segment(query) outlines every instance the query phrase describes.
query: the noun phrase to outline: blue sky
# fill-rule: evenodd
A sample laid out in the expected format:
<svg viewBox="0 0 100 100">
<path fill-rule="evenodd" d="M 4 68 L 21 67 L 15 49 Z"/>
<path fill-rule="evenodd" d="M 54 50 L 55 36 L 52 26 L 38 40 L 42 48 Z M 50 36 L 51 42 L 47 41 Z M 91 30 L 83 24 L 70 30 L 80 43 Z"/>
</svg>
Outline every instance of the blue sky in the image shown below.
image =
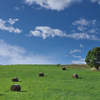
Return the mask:
<svg viewBox="0 0 100 100">
<path fill-rule="evenodd" d="M 86 64 L 85 61 L 84 61 L 89 50 L 91 50 L 95 47 L 99 47 L 100 45 L 100 0 L 0 0 L 0 64 L 60 64 Z"/>
</svg>

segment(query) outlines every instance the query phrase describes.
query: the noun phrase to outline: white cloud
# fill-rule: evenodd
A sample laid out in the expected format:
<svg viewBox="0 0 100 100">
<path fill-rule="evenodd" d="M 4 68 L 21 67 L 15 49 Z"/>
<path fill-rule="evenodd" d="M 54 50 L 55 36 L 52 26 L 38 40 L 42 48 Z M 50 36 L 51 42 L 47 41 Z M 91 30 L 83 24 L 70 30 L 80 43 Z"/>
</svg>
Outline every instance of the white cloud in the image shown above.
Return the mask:
<svg viewBox="0 0 100 100">
<path fill-rule="evenodd" d="M 96 24 L 98 23 L 97 20 L 93 19 L 95 20 L 87 20 L 83 18 L 79 18 L 81 19 L 77 20 L 74 22 L 72 24 L 77 27 L 79 31 L 82 31 L 82 33 L 77 32 L 77 33 L 66 35 L 66 37 L 72 37 L 76 39 L 83 39 L 96 40 L 100 41 L 100 39 L 95 35 L 90 35 L 86 33 L 93 33 L 91 34 L 95 33 L 93 34 L 99 33 L 99 31 L 100 31 L 98 27 L 100 25 Z"/>
<path fill-rule="evenodd" d="M 97 32 L 93 29 L 92 29 L 87 32 L 91 33 L 93 33 Z"/>
<path fill-rule="evenodd" d="M 74 22 L 73 21 L 73 25 L 82 25 L 86 26 L 90 23 L 89 22 L 82 18 L 80 18 L 80 19 Z"/>
<path fill-rule="evenodd" d="M 81 31 L 87 30 L 87 28 L 82 26 L 80 26 L 79 25 L 78 30 Z"/>
<path fill-rule="evenodd" d="M 31 5 L 36 4 L 44 8 L 53 10 L 57 10 L 58 11 L 63 10 L 68 7 L 74 3 L 78 3 L 82 1 L 83 0 L 24 0 L 26 4 Z"/>
<path fill-rule="evenodd" d="M 8 32 L 21 33 L 23 31 L 17 28 L 15 28 L 12 26 L 15 22 L 16 21 L 20 21 L 17 19 L 11 19 L 10 17 L 8 21 L 2 21 L 4 20 L 0 19 L 0 29 L 3 30 L 10 31 Z M 9 22 L 10 25 L 8 25 Z M 7 25 L 6 26 L 6 24 L 7 24 Z"/>
<path fill-rule="evenodd" d="M 32 31 L 31 29 L 30 34 L 26 35 L 27 36 L 33 36 L 31 35 L 38 37 L 42 37 L 43 39 L 47 39 L 46 38 L 51 36 L 52 37 L 58 36 L 63 37 L 68 37 L 76 39 L 83 39 L 96 40 L 100 41 L 100 39 L 94 35 L 90 35 L 86 33 L 78 33 L 68 34 L 64 34 L 66 33 L 58 29 L 53 29 L 47 26 L 37 26 L 35 29 L 35 31 Z"/>
<path fill-rule="evenodd" d="M 20 7 L 15 7 L 16 10 L 20 10 Z"/>
<path fill-rule="evenodd" d="M 82 47 L 84 46 L 80 44 L 80 47 Z"/>
<path fill-rule="evenodd" d="M 98 33 L 99 29 L 97 28 L 93 29 L 88 30 L 89 33 L 96 33 L 94 34 Z"/>
<path fill-rule="evenodd" d="M 99 6 L 100 4 L 100 0 L 91 0 L 92 3 L 97 2 L 98 2 Z"/>
<path fill-rule="evenodd" d="M 97 36 L 93 35 L 90 35 L 86 33 L 75 33 L 73 34 L 64 34 L 65 37 L 68 37 L 76 39 L 83 39 L 96 40 L 100 41 L 100 40 Z"/>
<path fill-rule="evenodd" d="M 19 21 L 19 19 L 13 19 L 9 18 L 8 22 L 12 25 L 16 22 L 14 21 Z"/>
<path fill-rule="evenodd" d="M 81 56 L 79 56 L 71 55 L 76 58 L 81 58 Z"/>
<path fill-rule="evenodd" d="M 75 48 L 73 52 L 71 49 L 70 53 L 81 52 L 81 50 L 76 49 Z"/>
<path fill-rule="evenodd" d="M 30 35 L 29 36 L 35 35 L 33 36 L 42 37 L 43 39 L 46 39 L 46 38 L 51 36 L 51 37 L 54 37 L 54 36 L 64 36 L 64 33 L 61 30 L 58 29 L 52 29 L 52 28 L 46 26 L 38 26 L 35 28 L 35 31 L 30 31 Z M 27 36 L 28 36 L 28 35 Z"/>
<path fill-rule="evenodd" d="M 74 61 L 73 59 L 72 64 L 86 64 L 85 59 L 79 59 L 79 61 Z"/>
<path fill-rule="evenodd" d="M 14 46 L 11 45 L 6 43 L 2 40 L 0 40 L 0 64 L 54 64 L 54 59 L 49 57 L 50 56 L 45 56 L 37 54 L 34 54 L 34 55 L 31 53 L 26 52 L 26 50 L 24 48 L 17 46 L 14 45 Z"/>
<path fill-rule="evenodd" d="M 95 19 L 91 21 L 89 21 L 83 18 L 80 18 L 80 19 L 72 23 L 74 25 L 79 25 L 86 26 L 90 24 L 91 26 L 91 24 L 94 25 L 96 24 L 96 20 Z"/>
</svg>

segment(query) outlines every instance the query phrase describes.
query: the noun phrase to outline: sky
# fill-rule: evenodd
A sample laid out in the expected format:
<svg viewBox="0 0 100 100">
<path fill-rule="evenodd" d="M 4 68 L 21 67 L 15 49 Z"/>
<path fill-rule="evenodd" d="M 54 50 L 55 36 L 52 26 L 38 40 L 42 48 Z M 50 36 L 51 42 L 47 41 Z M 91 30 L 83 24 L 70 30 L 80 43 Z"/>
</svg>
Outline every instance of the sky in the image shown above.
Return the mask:
<svg viewBox="0 0 100 100">
<path fill-rule="evenodd" d="M 100 47 L 100 0 L 0 0 L 0 64 L 6 65 L 9 64 L 86 64 L 85 59 L 87 54 L 89 50 L 91 50 L 96 47 Z"/>
</svg>

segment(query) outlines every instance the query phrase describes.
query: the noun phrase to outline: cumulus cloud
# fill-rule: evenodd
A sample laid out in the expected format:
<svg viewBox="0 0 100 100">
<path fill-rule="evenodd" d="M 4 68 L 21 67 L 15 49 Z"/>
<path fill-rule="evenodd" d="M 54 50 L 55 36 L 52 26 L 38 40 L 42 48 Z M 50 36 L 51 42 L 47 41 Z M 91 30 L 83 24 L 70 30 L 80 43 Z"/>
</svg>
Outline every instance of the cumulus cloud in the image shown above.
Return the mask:
<svg viewBox="0 0 100 100">
<path fill-rule="evenodd" d="M 71 49 L 70 53 L 81 52 L 81 50 L 75 49 L 72 51 Z"/>
<path fill-rule="evenodd" d="M 64 32 L 62 32 L 61 30 L 58 29 L 52 29 L 53 28 L 47 27 L 47 26 L 38 26 L 35 28 L 35 31 L 30 31 L 30 35 L 29 36 L 32 36 L 33 35 L 38 37 L 42 37 L 43 39 L 46 39 L 46 38 L 51 36 L 51 37 L 55 37 L 55 36 L 64 36 Z M 28 35 L 27 36 L 28 36 Z"/>
<path fill-rule="evenodd" d="M 82 47 L 84 46 L 80 44 L 80 47 Z"/>
<path fill-rule="evenodd" d="M 20 21 L 17 19 L 13 19 L 9 18 L 9 20 L 5 21 L 1 19 L 0 20 L 0 29 L 3 30 L 10 31 L 8 32 L 21 33 L 23 31 L 17 28 L 15 28 L 12 26 L 16 21 Z"/>
<path fill-rule="evenodd" d="M 16 10 L 20 10 L 20 7 L 15 7 Z"/>
<path fill-rule="evenodd" d="M 74 3 L 79 3 L 83 0 L 24 0 L 25 3 L 29 5 L 37 4 L 38 5 L 44 8 L 53 10 L 57 10 L 58 11 L 63 10 L 68 7 Z"/>
<path fill-rule="evenodd" d="M 43 39 L 47 39 L 46 38 L 51 36 L 52 37 L 58 36 L 61 37 L 65 37 L 77 39 L 83 39 L 96 40 L 100 41 L 100 39 L 94 35 L 90 35 L 86 33 L 77 33 L 69 34 L 65 34 L 65 32 L 58 29 L 53 29 L 47 26 L 37 26 L 35 29 L 35 31 L 33 31 L 31 29 L 30 34 L 25 35 L 27 36 L 31 36 L 42 37 Z"/>
<path fill-rule="evenodd" d="M 14 45 L 7 44 L 7 43 L 2 40 L 0 40 L 0 64 L 6 64 L 4 65 L 9 64 L 54 64 L 54 59 L 49 57 L 50 56 L 44 56 L 39 54 L 35 54 L 27 52 L 24 48 Z"/>
<path fill-rule="evenodd" d="M 73 59 L 72 64 L 86 64 L 85 59 L 79 59 L 79 61 L 74 61 Z"/>
</svg>

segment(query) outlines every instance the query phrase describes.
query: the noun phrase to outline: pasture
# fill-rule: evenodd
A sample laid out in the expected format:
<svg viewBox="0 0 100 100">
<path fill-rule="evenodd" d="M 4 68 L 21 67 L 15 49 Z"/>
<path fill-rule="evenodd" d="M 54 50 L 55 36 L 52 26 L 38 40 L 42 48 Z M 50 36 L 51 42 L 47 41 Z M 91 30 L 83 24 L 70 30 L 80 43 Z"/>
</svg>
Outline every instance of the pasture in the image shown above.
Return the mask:
<svg viewBox="0 0 100 100">
<path fill-rule="evenodd" d="M 100 100 L 100 71 L 91 71 L 90 67 L 79 65 L 41 65 L 4 65 L 0 66 L 0 100 Z M 10 87 L 15 84 L 19 84 L 21 87 L 21 91 L 12 91 L 11 92 Z M 79 78 L 75 79 L 72 78 L 72 75 L 76 73 L 77 75 L 78 73 Z M 13 77 L 17 77 L 19 81 L 17 82 L 12 82 L 12 78 L 15 78 Z M 39 76 L 39 72 L 40 73 L 43 72 L 44 74 L 44 76 Z M 66 67 L 66 70 L 62 70 L 62 67 Z"/>
</svg>

